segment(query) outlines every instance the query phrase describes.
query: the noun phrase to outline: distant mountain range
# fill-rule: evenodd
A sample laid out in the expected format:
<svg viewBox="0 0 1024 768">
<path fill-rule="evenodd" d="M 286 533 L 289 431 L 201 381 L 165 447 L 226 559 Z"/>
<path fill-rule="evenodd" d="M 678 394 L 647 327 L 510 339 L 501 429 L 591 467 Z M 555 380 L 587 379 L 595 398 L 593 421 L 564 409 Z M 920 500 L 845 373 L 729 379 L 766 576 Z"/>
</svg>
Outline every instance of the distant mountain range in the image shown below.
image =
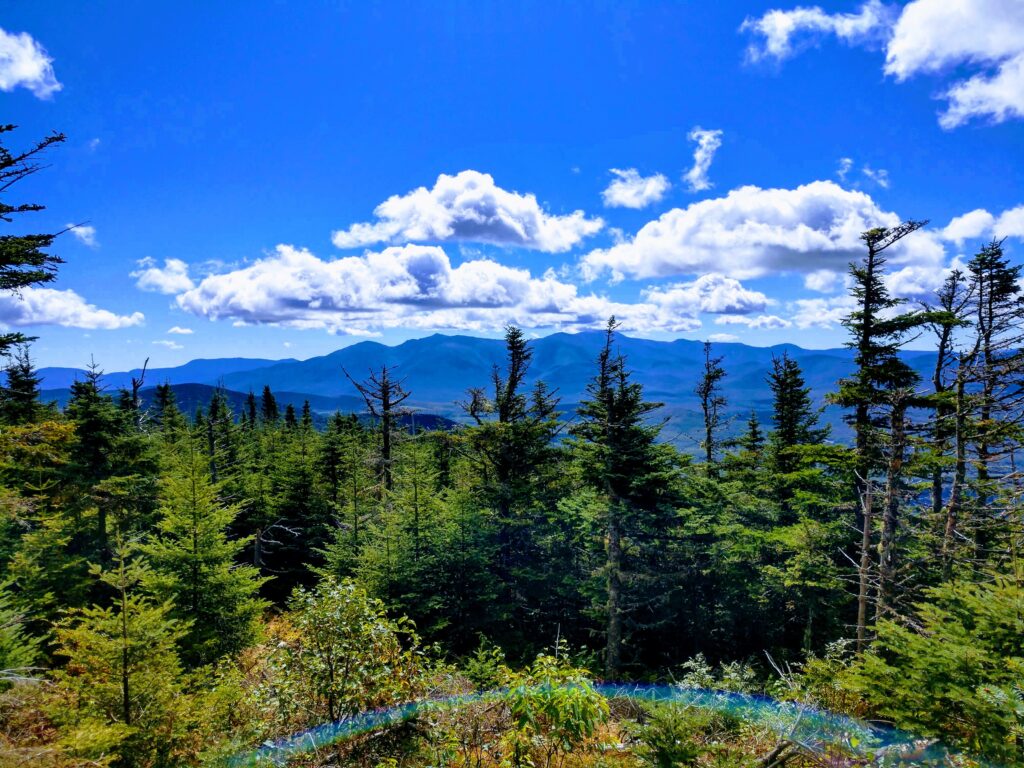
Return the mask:
<svg viewBox="0 0 1024 768">
<path fill-rule="evenodd" d="M 437 334 L 392 346 L 366 341 L 305 361 L 232 358 L 191 361 L 179 367 L 147 370 L 146 384 L 172 383 L 184 411 L 208 401 L 214 386 L 228 390 L 230 403 L 239 405 L 250 390 L 258 394 L 269 384 L 280 402 L 297 406 L 308 399 L 314 411 L 323 414 L 338 410 L 360 412 L 365 406 L 342 370 L 359 379 L 382 365 L 393 366 L 412 396 L 406 403 L 425 413 L 456 419 L 462 416 L 460 405 L 469 386 L 487 386 L 494 366 L 504 364 L 503 340 Z M 815 400 L 823 406 L 826 393 L 834 391 L 838 380 L 853 370 L 853 353 L 847 349 L 808 350 L 789 344 L 762 348 L 735 343 L 718 343 L 713 346 L 728 373 L 723 383 L 732 433 L 737 433 L 752 409 L 767 422 L 772 398 L 765 381 L 773 357 L 786 352 L 800 363 Z M 619 336 L 616 343 L 650 399 L 666 403 L 662 413 L 669 418 L 665 437 L 681 444 L 690 442 L 700 422 L 699 403 L 693 391 L 703 364 L 702 342 L 689 340 L 657 341 Z M 558 333 L 535 340 L 528 382 L 542 379 L 558 391 L 565 411 L 571 411 L 583 397 L 604 338 L 601 332 Z M 71 383 L 86 372 L 70 368 L 42 368 L 38 374 L 43 378 L 44 398 L 64 403 Z M 927 378 L 934 363 L 933 352 L 906 352 L 904 358 Z M 129 386 L 137 371 L 104 374 L 103 382 L 111 390 Z M 835 438 L 843 440 L 847 433 L 838 408 L 828 408 L 824 419 L 834 425 Z"/>
</svg>

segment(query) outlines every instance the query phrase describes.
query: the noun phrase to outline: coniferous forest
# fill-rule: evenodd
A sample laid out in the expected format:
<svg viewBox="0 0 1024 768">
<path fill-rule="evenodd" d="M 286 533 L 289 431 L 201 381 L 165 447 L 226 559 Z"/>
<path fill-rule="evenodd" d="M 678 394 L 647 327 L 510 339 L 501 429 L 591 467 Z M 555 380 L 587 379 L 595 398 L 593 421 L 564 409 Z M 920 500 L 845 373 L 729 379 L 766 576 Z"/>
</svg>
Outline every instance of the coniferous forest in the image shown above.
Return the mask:
<svg viewBox="0 0 1024 768">
<path fill-rule="evenodd" d="M 617 320 L 609 318 L 601 354 L 590 363 L 585 400 L 569 411 L 543 381 L 527 386 L 532 344 L 517 326 L 505 330 L 506 358 L 489 379 L 467 387 L 460 426 L 443 432 L 417 429 L 402 406 L 418 385 L 393 368 L 346 372 L 366 402 L 363 413 L 337 413 L 320 429 L 308 408 L 280 407 L 269 387 L 251 394 L 240 413 L 218 395 L 196 412 L 182 413 L 171 386 L 159 383 L 155 405 L 143 407 L 138 388 L 107 391 L 99 363 L 74 386 L 65 409 L 42 401 L 29 337 L 3 336 L 6 378 L 0 396 L 0 765 L 142 767 L 239 764 L 239 755 L 311 727 L 399 704 L 465 697 L 464 703 L 420 712 L 290 756 L 291 764 L 314 766 L 854 766 L 876 761 L 1024 764 L 1024 584 L 1021 453 L 1024 424 L 1024 290 L 998 239 L 982 245 L 927 304 L 911 305 L 891 296 L 885 282 L 887 249 L 922 226 L 911 221 L 862 233 L 863 255 L 848 268 L 853 307 L 843 321 L 857 367 L 829 395 L 852 427 L 853 442 L 833 440 L 797 362 L 777 356 L 765 383 L 773 402 L 770 422 L 752 415 L 738 439 L 725 436 L 724 366 L 712 343 L 692 376 L 703 419 L 699 453 L 691 456 L 661 438 L 665 422 L 618 348 Z M 849 737 L 811 743 L 787 731 L 721 708 L 603 696 L 600 684 L 625 681 L 770 698 L 904 730 L 919 753 L 870 748 Z M 0 289 L 10 293 L 57 278 L 56 234 L 0 236 Z M 6 199 L 63 137 L 55 133 L 25 151 L 0 150 L 0 186 Z M 930 342 L 937 361 L 930 379 L 917 375 L 900 354 L 908 342 Z M 0 217 L 24 221 L 39 205 L 3 202 Z"/>
</svg>

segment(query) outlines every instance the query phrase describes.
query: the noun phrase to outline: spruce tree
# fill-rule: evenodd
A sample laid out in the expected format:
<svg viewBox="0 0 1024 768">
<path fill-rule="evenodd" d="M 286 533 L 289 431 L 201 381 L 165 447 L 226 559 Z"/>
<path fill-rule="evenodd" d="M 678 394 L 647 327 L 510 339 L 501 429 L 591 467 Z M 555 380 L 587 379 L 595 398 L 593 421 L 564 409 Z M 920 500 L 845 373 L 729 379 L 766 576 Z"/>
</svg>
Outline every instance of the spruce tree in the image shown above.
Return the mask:
<svg viewBox="0 0 1024 768">
<path fill-rule="evenodd" d="M 39 387 L 41 381 L 32 363 L 27 345 L 21 345 L 10 355 L 4 368 L 5 380 L 0 386 L 0 422 L 9 426 L 14 426 L 33 423 L 42 413 L 44 409 L 39 401 L 40 392 Z"/>
<path fill-rule="evenodd" d="M 73 381 L 66 416 L 74 424 L 78 437 L 72 456 L 72 466 L 75 478 L 81 489 L 80 504 L 89 504 L 96 486 L 111 477 L 119 469 L 112 464 L 115 447 L 122 425 L 119 413 L 111 398 L 102 391 L 102 371 L 92 362 L 84 379 Z M 104 563 L 109 555 L 108 536 L 108 508 L 101 504 L 95 506 L 95 526 L 91 543 L 85 547 L 90 561 Z"/>
<path fill-rule="evenodd" d="M 992 241 L 981 249 L 968 264 L 971 281 L 971 306 L 976 332 L 975 351 L 971 360 L 980 390 L 977 394 L 976 450 L 978 479 L 983 485 L 991 476 L 995 465 L 1006 458 L 1014 443 L 1014 428 L 1024 423 L 1019 406 L 1021 393 L 1024 389 L 1024 291 L 1021 286 L 1022 265 L 1011 265 L 1004 253 L 1001 241 Z"/>
<path fill-rule="evenodd" d="M 806 386 L 799 363 L 784 352 L 782 357 L 772 357 L 772 368 L 768 375 L 768 384 L 773 396 L 772 416 L 773 428 L 770 439 L 772 459 L 775 470 L 784 475 L 796 471 L 798 458 L 794 450 L 799 446 L 821 444 L 830 430 L 817 426 L 821 410 L 814 408 L 810 393 L 810 387 Z"/>
<path fill-rule="evenodd" d="M 191 624 L 181 643 L 182 657 L 192 664 L 206 664 L 237 652 L 253 642 L 257 633 L 257 623 L 264 605 L 256 595 L 263 581 L 254 567 L 235 563 L 247 540 L 229 539 L 227 532 L 237 516 L 237 507 L 225 505 L 219 498 L 220 485 L 212 481 L 194 436 L 186 435 L 170 450 L 168 470 L 161 481 L 159 519 L 156 532 L 144 549 L 152 568 L 146 583 L 155 595 L 174 604 L 171 616 Z"/>
<path fill-rule="evenodd" d="M 286 429 L 293 430 L 297 428 L 298 423 L 294 406 L 290 403 L 286 405 L 284 421 Z"/>
<path fill-rule="evenodd" d="M 721 410 L 726 406 L 726 400 L 721 391 L 721 381 L 727 375 L 721 364 L 723 357 L 711 357 L 712 346 L 710 342 L 705 342 L 703 348 L 704 363 L 700 379 L 694 391 L 700 401 L 703 420 L 703 430 L 704 436 L 701 442 L 705 458 L 705 471 L 709 477 L 714 477 L 716 473 L 717 458 L 720 447 L 719 431 L 722 419 Z"/>
<path fill-rule="evenodd" d="M 279 411 L 276 399 L 268 385 L 263 388 L 261 399 L 261 416 L 262 420 L 265 425 L 275 425 L 279 418 Z"/>
<path fill-rule="evenodd" d="M 383 364 L 379 373 L 372 371 L 364 382 L 357 382 L 348 372 L 342 371 L 363 398 L 369 414 L 377 422 L 378 444 L 377 458 L 378 498 L 383 499 L 385 495 L 393 490 L 394 481 L 393 458 L 393 448 L 398 436 L 398 422 L 403 412 L 400 406 L 412 395 L 404 387 L 404 381 L 395 378 L 393 369 Z"/>
<path fill-rule="evenodd" d="M 548 564 L 540 547 L 555 499 L 553 495 L 557 462 L 555 440 L 558 433 L 557 399 L 544 383 L 538 380 L 531 389 L 525 384 L 533 353 L 525 334 L 516 326 L 505 328 L 505 364 L 493 367 L 490 387 L 471 388 L 463 408 L 475 423 L 464 434 L 477 471 L 481 500 L 495 512 L 497 547 L 496 574 L 503 584 L 505 597 L 498 601 L 510 612 L 506 619 L 514 627 L 525 627 L 528 615 L 541 622 L 546 618 L 537 615 L 545 594 L 551 592 L 545 576 L 555 564 Z"/>
<path fill-rule="evenodd" d="M 669 491 L 672 470 L 665 453 L 656 445 L 661 426 L 649 423 L 649 416 L 662 405 L 645 400 L 642 385 L 632 380 L 624 357 L 614 349 L 616 322 L 613 316 L 606 326 L 605 341 L 597 361 L 597 372 L 587 386 L 587 396 L 577 410 L 579 421 L 572 429 L 584 477 L 601 496 L 603 510 L 599 522 L 604 543 L 604 563 L 601 570 L 604 580 L 603 620 L 606 643 L 604 658 L 606 675 L 613 680 L 621 671 L 623 663 L 622 653 L 631 614 L 635 611 L 637 596 L 630 587 L 638 581 L 634 569 L 641 540 L 649 545 L 656 541 L 665 511 L 672 501 Z"/>
<path fill-rule="evenodd" d="M 96 749 L 105 740 L 123 766 L 174 766 L 174 754 L 182 735 L 179 729 L 183 691 L 181 667 L 176 648 L 189 626 L 170 617 L 173 609 L 171 603 L 155 603 L 143 595 L 140 584 L 147 579 L 147 568 L 126 543 L 118 540 L 109 570 L 93 569 L 111 595 L 109 607 L 96 606 L 74 610 L 56 626 L 57 656 L 67 661 L 55 675 L 58 693 L 68 701 L 59 711 L 58 719 L 71 729 L 93 731 L 93 738 L 84 742 L 85 749 Z"/>
<path fill-rule="evenodd" d="M 47 251 L 60 233 L 0 235 L 0 295 L 15 293 L 24 288 L 47 283 L 55 279 L 57 266 L 64 260 Z M 66 140 L 63 134 L 53 133 L 23 151 L 12 151 L 3 145 L 4 135 L 17 127 L 6 123 L 0 126 L 0 193 L 5 195 L 16 183 L 34 174 L 43 168 L 40 159 L 47 149 Z M 43 205 L 29 203 L 10 203 L 0 199 L 0 222 L 11 223 L 18 215 L 45 210 Z M 11 347 L 32 340 L 19 333 L 0 333 L 0 355 L 4 355 Z"/>
<path fill-rule="evenodd" d="M 905 391 L 917 385 L 919 376 L 898 354 L 907 334 L 931 320 L 928 314 L 919 312 L 895 313 L 905 301 L 891 296 L 884 282 L 885 250 L 928 222 L 908 221 L 896 227 L 871 229 L 861 235 L 868 252 L 861 262 L 851 264 L 849 270 L 856 307 L 842 322 L 852 337 L 848 344 L 854 351 L 855 374 L 839 381 L 839 391 L 830 397 L 834 403 L 854 410 L 850 420 L 855 432 L 855 474 L 854 485 L 859 507 L 858 521 L 861 532 L 857 629 L 858 648 L 862 649 L 865 643 L 870 579 L 870 553 L 873 541 L 874 495 L 871 486 L 871 475 L 883 465 L 884 427 L 888 419 L 885 409 L 891 391 Z"/>
</svg>

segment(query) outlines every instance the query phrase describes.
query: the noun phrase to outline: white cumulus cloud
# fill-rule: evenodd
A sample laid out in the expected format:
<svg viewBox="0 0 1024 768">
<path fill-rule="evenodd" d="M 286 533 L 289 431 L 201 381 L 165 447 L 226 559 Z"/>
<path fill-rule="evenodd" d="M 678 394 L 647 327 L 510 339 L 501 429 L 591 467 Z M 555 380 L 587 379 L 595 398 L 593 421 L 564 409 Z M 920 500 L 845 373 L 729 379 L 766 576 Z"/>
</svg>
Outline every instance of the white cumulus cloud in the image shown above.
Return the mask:
<svg viewBox="0 0 1024 768">
<path fill-rule="evenodd" d="M 95 307 L 73 290 L 59 290 L 47 288 L 26 287 L 17 294 L 0 294 L 0 325 L 11 326 L 53 325 L 73 328 L 110 330 L 139 325 L 144 321 L 144 315 L 138 311 L 126 316 Z"/>
<path fill-rule="evenodd" d="M 793 312 L 791 320 L 798 328 L 803 329 L 815 327 L 829 329 L 840 324 L 841 320 L 849 314 L 856 306 L 856 299 L 848 294 L 835 297 L 827 298 L 797 299 L 793 302 L 791 308 Z"/>
<path fill-rule="evenodd" d="M 713 333 L 708 335 L 707 340 L 711 342 L 720 343 L 727 343 L 739 341 L 739 337 L 733 334 L 725 333 Z"/>
<path fill-rule="evenodd" d="M 671 186 L 669 180 L 663 174 L 655 174 L 645 177 L 641 176 L 637 169 L 613 169 L 609 170 L 616 177 L 602 193 L 604 204 L 609 207 L 621 207 L 639 209 L 656 202 L 660 201 Z"/>
<path fill-rule="evenodd" d="M 942 73 L 960 67 L 969 67 L 980 71 L 968 79 L 955 82 L 944 94 L 950 105 L 939 119 L 944 128 L 954 128 L 976 117 L 986 117 L 996 122 L 1024 117 L 1024 3 L 1016 0 L 916 0 L 905 6 L 894 28 L 886 53 L 885 71 L 900 81 L 925 73 Z"/>
<path fill-rule="evenodd" d="M 842 274 L 834 270 L 828 269 L 821 269 L 810 272 L 804 276 L 804 284 L 807 289 L 822 293 L 833 293 L 842 283 Z"/>
<path fill-rule="evenodd" d="M 664 287 L 649 288 L 642 292 L 645 299 L 654 304 L 678 311 L 693 314 L 699 311 L 716 314 L 725 313 L 747 313 L 763 310 L 771 302 L 765 294 L 745 288 L 738 280 L 718 274 L 706 274 L 689 283 L 678 283 Z"/>
<path fill-rule="evenodd" d="M 405 195 L 396 195 L 381 203 L 374 211 L 378 221 L 356 224 L 332 234 L 332 241 L 338 248 L 355 248 L 379 243 L 468 241 L 529 248 L 551 253 L 568 251 L 586 237 L 597 233 L 605 223 L 599 218 L 587 218 L 581 209 L 566 215 L 550 214 L 543 209 L 534 195 L 507 191 L 496 185 L 492 175 L 466 170 L 454 175 L 441 174 L 431 189 L 421 187 Z"/>
<path fill-rule="evenodd" d="M 141 290 L 166 294 L 176 294 L 190 289 L 195 286 L 188 273 L 189 269 L 187 264 L 182 260 L 173 258 L 164 260 L 164 267 L 158 267 L 156 261 L 150 257 L 145 257 L 137 262 L 139 269 L 130 273 L 130 276 L 136 278 L 136 286 Z"/>
<path fill-rule="evenodd" d="M 696 126 L 688 135 L 689 140 L 697 143 L 694 153 L 694 164 L 683 177 L 691 191 L 701 191 L 709 189 L 713 186 L 708 177 L 708 173 L 715 154 L 721 145 L 722 130 L 706 130 Z"/>
<path fill-rule="evenodd" d="M 190 335 L 195 332 L 190 328 L 178 326 L 172 326 L 167 332 L 168 334 L 181 335 Z"/>
<path fill-rule="evenodd" d="M 944 239 L 955 242 L 959 244 L 966 240 L 980 237 L 991 230 L 995 222 L 995 217 L 985 209 L 977 209 L 953 218 L 941 232 Z"/>
<path fill-rule="evenodd" d="M 1024 239 L 1024 204 L 1011 208 L 997 215 L 984 209 L 977 209 L 953 218 L 941 232 L 942 238 L 960 245 L 967 240 L 983 238 L 1000 238 L 1010 237 Z"/>
<path fill-rule="evenodd" d="M 573 330 L 601 327 L 611 313 L 622 319 L 624 329 L 678 331 L 700 328 L 699 306 L 680 313 L 668 300 L 661 304 L 654 300 L 637 303 L 616 302 L 594 293 L 581 294 L 577 286 L 561 281 L 552 269 L 535 278 L 527 270 L 505 266 L 488 259 L 474 259 L 453 267 L 442 247 L 417 245 L 395 246 L 357 256 L 324 261 L 305 249 L 280 244 L 273 254 L 242 268 L 204 278 L 197 286 L 176 297 L 180 308 L 204 318 L 230 320 L 238 324 L 268 324 L 304 329 L 323 329 L 336 333 L 363 335 L 385 328 L 496 330 L 511 322 L 526 328 L 555 328 Z"/>
<path fill-rule="evenodd" d="M 913 0 L 899 9 L 870 0 L 854 14 L 829 14 L 817 7 L 770 11 L 759 18 L 746 20 L 741 28 L 759 38 L 748 50 L 749 58 L 783 60 L 795 54 L 802 40 L 814 41 L 829 33 L 855 45 L 884 39 L 885 55 L 884 72 L 901 82 L 923 74 L 953 79 L 939 94 L 948 104 L 938 119 L 943 128 L 952 129 L 979 117 L 994 122 L 1024 118 L 1024 4 L 1018 0 Z M 957 79 L 965 71 L 974 73 L 965 79 Z"/>
<path fill-rule="evenodd" d="M 849 262 L 863 256 L 862 232 L 875 226 L 895 226 L 901 217 L 880 208 L 866 192 L 843 189 L 832 181 L 817 181 L 791 189 L 764 189 L 754 186 L 740 187 L 723 197 L 704 200 L 668 211 L 642 227 L 632 239 L 605 249 L 596 249 L 583 257 L 581 264 L 585 276 L 592 278 L 609 271 L 613 279 L 667 277 L 715 272 L 739 279 L 752 278 L 783 272 L 811 273 L 826 270 L 844 272 Z M 945 251 L 936 237 L 921 231 L 907 238 L 889 252 L 892 263 L 942 264 Z"/>
<path fill-rule="evenodd" d="M 53 94 L 61 89 L 62 85 L 56 78 L 53 67 L 53 60 L 42 46 L 28 34 L 24 32 L 15 34 L 0 29 L 0 91 L 9 92 L 18 87 L 24 87 L 41 99 L 49 99 Z"/>
</svg>

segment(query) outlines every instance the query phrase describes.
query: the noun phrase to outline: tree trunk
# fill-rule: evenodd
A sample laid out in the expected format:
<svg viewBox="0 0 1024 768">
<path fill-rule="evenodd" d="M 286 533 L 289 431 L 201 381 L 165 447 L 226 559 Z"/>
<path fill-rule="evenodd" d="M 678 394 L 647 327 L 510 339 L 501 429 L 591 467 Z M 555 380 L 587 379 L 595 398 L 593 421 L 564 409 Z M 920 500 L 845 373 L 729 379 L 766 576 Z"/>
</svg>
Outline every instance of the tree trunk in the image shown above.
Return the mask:
<svg viewBox="0 0 1024 768">
<path fill-rule="evenodd" d="M 621 661 L 622 627 L 621 592 L 622 553 L 617 504 L 613 501 L 610 506 L 609 516 L 607 552 L 607 635 L 606 658 L 606 675 L 609 680 L 615 679 L 619 672 Z"/>
<path fill-rule="evenodd" d="M 905 394 L 898 392 L 893 394 L 894 400 L 890 416 L 890 456 L 887 465 L 886 484 L 879 558 L 879 581 L 877 611 L 876 616 L 883 619 L 893 608 L 893 595 L 897 564 L 896 541 L 899 523 L 899 510 L 902 492 L 902 479 L 906 445 L 906 413 Z"/>
<path fill-rule="evenodd" d="M 866 633 L 867 611 L 869 599 L 869 580 L 871 557 L 871 551 L 873 516 L 873 486 L 868 478 L 863 483 L 864 490 L 861 500 L 862 540 L 858 573 L 859 577 L 856 648 L 858 653 L 864 651 L 866 640 Z"/>
</svg>

